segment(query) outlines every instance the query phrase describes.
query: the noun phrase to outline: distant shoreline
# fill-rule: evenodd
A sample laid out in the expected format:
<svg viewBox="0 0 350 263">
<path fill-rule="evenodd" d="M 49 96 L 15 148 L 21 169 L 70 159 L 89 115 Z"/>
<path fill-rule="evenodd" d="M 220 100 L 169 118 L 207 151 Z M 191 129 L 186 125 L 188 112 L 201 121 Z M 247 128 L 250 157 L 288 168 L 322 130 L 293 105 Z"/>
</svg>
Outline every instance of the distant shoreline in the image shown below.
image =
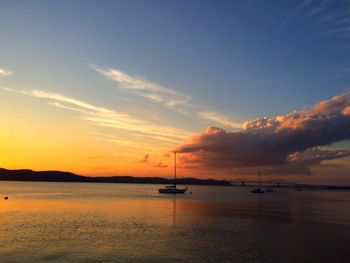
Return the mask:
<svg viewBox="0 0 350 263">
<path fill-rule="evenodd" d="M 151 184 L 173 184 L 175 179 L 170 179 L 159 177 L 144 177 L 122 176 L 100 177 L 93 177 L 83 176 L 68 172 L 54 171 L 36 171 L 24 169 L 18 170 L 11 170 L 0 168 L 0 181 L 20 181 L 43 182 L 75 182 L 98 183 L 128 183 Z M 176 181 L 177 184 L 190 185 L 208 185 L 227 186 L 231 186 L 231 182 L 224 180 L 207 179 L 185 178 L 178 178 Z"/>
<path fill-rule="evenodd" d="M 236 187 L 256 187 L 267 188 L 265 187 L 272 188 L 285 188 L 294 189 L 302 191 L 323 190 L 335 190 L 350 191 L 350 186 L 344 186 L 326 185 L 322 185 L 304 184 L 284 183 L 278 185 L 275 183 L 261 183 L 260 185 L 257 183 L 251 183 L 242 185 L 237 183 L 231 183 L 231 186 Z"/>
<path fill-rule="evenodd" d="M 137 177 L 131 176 L 91 177 L 79 175 L 70 172 L 54 171 L 35 171 L 27 169 L 12 170 L 0 168 L 0 181 L 11 181 L 34 182 L 65 182 L 96 183 L 119 183 L 142 184 L 173 184 L 175 179 L 170 179 L 159 177 Z M 305 184 L 283 183 L 278 184 L 274 183 L 266 183 L 262 182 L 260 185 L 253 182 L 243 184 L 235 182 L 236 183 L 225 180 L 207 179 L 185 178 L 178 178 L 175 183 L 182 185 L 197 185 L 220 186 L 243 187 L 255 187 L 259 186 L 263 188 L 265 187 L 282 188 L 288 188 L 300 190 L 341 190 L 350 191 L 350 186 L 319 185 Z"/>
</svg>

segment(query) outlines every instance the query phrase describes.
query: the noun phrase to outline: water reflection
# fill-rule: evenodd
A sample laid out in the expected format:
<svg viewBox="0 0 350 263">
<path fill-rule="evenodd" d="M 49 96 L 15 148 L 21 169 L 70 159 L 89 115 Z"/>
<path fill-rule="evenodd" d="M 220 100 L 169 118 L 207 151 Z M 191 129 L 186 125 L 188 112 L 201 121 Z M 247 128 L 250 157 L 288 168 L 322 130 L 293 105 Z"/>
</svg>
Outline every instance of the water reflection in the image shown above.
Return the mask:
<svg viewBox="0 0 350 263">
<path fill-rule="evenodd" d="M 347 208 L 350 204 L 350 194 L 346 193 L 282 191 L 257 197 L 244 188 L 206 187 L 193 187 L 195 195 L 179 195 L 161 196 L 156 193 L 157 186 L 147 185 L 110 185 L 100 184 L 0 183 L 0 192 L 9 196 L 9 201 L 0 200 L 0 262 L 22 262 L 27 261 L 46 262 L 52 260 L 59 262 L 83 262 L 87 261 L 120 262 L 209 262 L 233 261 L 256 262 L 262 261 L 279 262 L 288 260 L 292 262 L 307 261 L 325 262 L 331 257 L 334 262 L 350 256 L 347 247 L 350 241 L 350 213 Z"/>
<path fill-rule="evenodd" d="M 173 195 L 173 218 L 172 225 L 175 226 L 176 224 L 176 195 Z"/>
</svg>

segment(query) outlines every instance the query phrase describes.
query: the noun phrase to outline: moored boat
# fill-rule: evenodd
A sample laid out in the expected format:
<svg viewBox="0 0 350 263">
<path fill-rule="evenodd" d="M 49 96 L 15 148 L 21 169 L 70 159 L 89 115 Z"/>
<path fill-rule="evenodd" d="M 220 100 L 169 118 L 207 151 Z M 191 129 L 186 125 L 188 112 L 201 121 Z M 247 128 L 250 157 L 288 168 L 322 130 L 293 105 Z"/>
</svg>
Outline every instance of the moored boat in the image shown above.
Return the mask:
<svg viewBox="0 0 350 263">
<path fill-rule="evenodd" d="M 177 188 L 176 179 L 176 152 L 174 152 L 174 184 L 172 185 L 165 186 L 162 188 L 158 189 L 159 193 L 166 194 L 184 194 L 187 190 L 189 188 Z"/>
<path fill-rule="evenodd" d="M 177 187 L 173 185 L 169 185 L 159 189 L 159 193 L 177 194 L 183 194 L 187 191 L 187 187 L 185 188 L 177 188 Z"/>
<path fill-rule="evenodd" d="M 251 193 L 260 193 L 258 194 L 262 193 L 266 192 L 260 187 L 260 169 L 258 169 L 258 183 L 259 187 L 256 187 L 251 190 Z"/>
<path fill-rule="evenodd" d="M 253 188 L 251 191 L 251 193 L 264 193 L 264 190 L 259 187 L 257 188 Z"/>
</svg>

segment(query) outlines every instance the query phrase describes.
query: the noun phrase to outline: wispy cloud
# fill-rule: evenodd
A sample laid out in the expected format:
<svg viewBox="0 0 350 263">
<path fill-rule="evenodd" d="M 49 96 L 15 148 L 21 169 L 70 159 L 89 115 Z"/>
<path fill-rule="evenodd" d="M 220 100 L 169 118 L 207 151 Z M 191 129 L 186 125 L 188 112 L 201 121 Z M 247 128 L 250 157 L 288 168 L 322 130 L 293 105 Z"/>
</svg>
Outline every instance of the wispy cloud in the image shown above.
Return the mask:
<svg viewBox="0 0 350 263">
<path fill-rule="evenodd" d="M 190 133 L 184 130 L 174 128 L 159 124 L 152 123 L 133 117 L 126 113 L 117 112 L 117 111 L 98 106 L 73 98 L 65 96 L 61 94 L 38 90 L 16 90 L 5 87 L 0 87 L 1 90 L 13 93 L 16 93 L 38 98 L 49 100 L 50 105 L 82 114 L 82 119 L 90 122 L 95 125 L 133 132 L 137 133 L 145 137 L 155 137 L 168 143 L 171 141 L 180 141 L 190 134 Z M 116 141 L 118 138 L 107 138 L 107 139 Z"/>
<path fill-rule="evenodd" d="M 350 24 L 350 1 L 346 0 L 341 0 L 337 1 L 331 0 L 306 0 L 304 1 L 300 1 L 292 2 L 294 7 L 289 9 L 287 12 L 287 18 L 284 24 L 293 22 L 295 20 L 302 19 L 308 23 L 304 24 L 309 28 L 312 28 L 315 33 L 320 36 L 332 39 L 333 46 L 332 51 L 346 53 L 341 55 L 343 59 L 344 69 L 339 69 L 340 72 L 334 73 L 336 78 L 346 76 L 346 70 L 349 66 L 349 62 L 347 58 L 349 57 Z M 325 42 L 323 38 L 321 42 Z M 337 42 L 333 40 L 337 38 Z"/>
<path fill-rule="evenodd" d="M 192 113 L 193 113 L 202 119 L 213 122 L 229 129 L 238 129 L 243 125 L 227 115 L 217 112 L 211 111 L 208 107 L 197 105 L 191 101 L 191 96 L 180 93 L 170 88 L 154 82 L 141 78 L 131 76 L 117 69 L 112 68 L 106 69 L 99 68 L 99 67 L 90 65 L 91 68 L 100 74 L 118 83 L 120 88 L 134 94 L 142 97 L 156 103 L 161 103 L 174 108 L 181 113 L 187 114 L 186 108 L 190 108 Z"/>
<path fill-rule="evenodd" d="M 160 168 L 164 168 L 168 167 L 168 165 L 158 161 L 156 162 L 153 160 L 149 160 L 151 159 L 149 154 L 146 154 L 139 162 L 138 160 L 138 164 L 145 164 L 151 167 Z"/>
<path fill-rule="evenodd" d="M 325 16 L 322 14 L 326 11 L 325 10 L 332 6 L 332 2 L 334 1 L 322 0 L 324 1 L 317 1 L 317 4 L 315 4 L 308 10 L 308 14 L 311 16 L 320 16 L 318 15 Z"/>
<path fill-rule="evenodd" d="M 228 116 L 218 112 L 199 112 L 199 116 L 203 119 L 205 119 L 216 123 L 221 125 L 226 128 L 233 129 L 238 129 L 242 128 L 243 123 L 241 123 Z"/>
<path fill-rule="evenodd" d="M 4 69 L 0 68 L 0 77 L 4 77 L 11 76 L 13 73 L 14 72 Z"/>
<path fill-rule="evenodd" d="M 149 154 L 147 154 L 137 163 L 148 163 L 149 162 L 148 158 L 149 160 Z"/>
<path fill-rule="evenodd" d="M 123 146 L 135 148 L 141 147 L 143 146 L 131 140 L 130 139 L 130 138 L 123 137 L 110 134 L 108 134 L 97 132 L 92 132 L 93 138 L 95 140 L 99 141 L 103 141 L 111 143 L 114 143 Z"/>
<path fill-rule="evenodd" d="M 161 103 L 168 106 L 189 105 L 190 97 L 163 85 L 150 81 L 146 79 L 129 75 L 122 71 L 117 69 L 111 68 L 107 69 L 103 69 L 96 66 L 90 65 L 91 68 L 97 72 L 105 77 L 118 83 L 119 88 L 138 96 L 140 96 L 157 103 Z"/>
</svg>

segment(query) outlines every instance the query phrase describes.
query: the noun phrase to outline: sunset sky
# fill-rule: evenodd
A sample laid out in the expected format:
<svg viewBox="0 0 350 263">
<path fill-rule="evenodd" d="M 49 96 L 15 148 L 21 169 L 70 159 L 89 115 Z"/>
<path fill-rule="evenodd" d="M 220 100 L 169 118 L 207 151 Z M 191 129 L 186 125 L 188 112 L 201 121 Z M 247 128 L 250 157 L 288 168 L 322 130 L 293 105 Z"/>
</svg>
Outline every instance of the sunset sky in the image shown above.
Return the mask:
<svg viewBox="0 0 350 263">
<path fill-rule="evenodd" d="M 172 176 L 172 151 L 179 150 L 179 176 L 228 179 L 255 176 L 259 166 L 265 177 L 289 180 L 341 183 L 350 184 L 350 40 L 350 0 L 262 1 L 15 1 L 2 0 L 0 4 L 0 167 L 11 169 L 62 170 L 88 175 Z"/>
</svg>

